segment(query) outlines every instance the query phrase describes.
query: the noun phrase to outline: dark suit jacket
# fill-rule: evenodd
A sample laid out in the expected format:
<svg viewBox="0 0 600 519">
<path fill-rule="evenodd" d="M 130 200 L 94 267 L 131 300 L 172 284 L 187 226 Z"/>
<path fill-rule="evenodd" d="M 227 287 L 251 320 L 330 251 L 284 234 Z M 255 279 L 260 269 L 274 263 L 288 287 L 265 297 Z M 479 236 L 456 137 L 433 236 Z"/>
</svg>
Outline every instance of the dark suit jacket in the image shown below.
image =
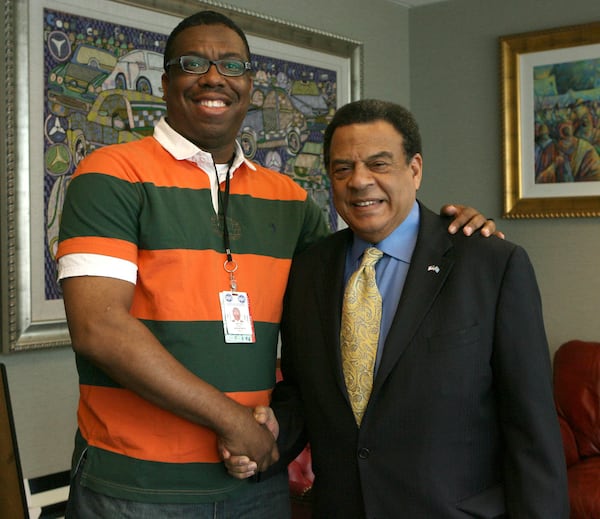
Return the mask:
<svg viewBox="0 0 600 519">
<path fill-rule="evenodd" d="M 292 457 L 300 428 L 305 424 L 313 455 L 315 518 L 424 519 L 495 517 L 555 519 L 568 517 L 566 471 L 559 429 L 553 403 L 549 355 L 535 275 L 524 249 L 496 238 L 447 234 L 448 221 L 421 206 L 421 222 L 417 244 L 394 320 L 385 343 L 385 349 L 361 428 L 356 427 L 341 371 L 339 340 L 345 254 L 353 234 L 345 229 L 320 242 L 294 260 L 287 293 L 282 326 L 282 372 L 285 380 L 275 388 L 272 404 L 281 423 L 280 449 Z"/>
</svg>

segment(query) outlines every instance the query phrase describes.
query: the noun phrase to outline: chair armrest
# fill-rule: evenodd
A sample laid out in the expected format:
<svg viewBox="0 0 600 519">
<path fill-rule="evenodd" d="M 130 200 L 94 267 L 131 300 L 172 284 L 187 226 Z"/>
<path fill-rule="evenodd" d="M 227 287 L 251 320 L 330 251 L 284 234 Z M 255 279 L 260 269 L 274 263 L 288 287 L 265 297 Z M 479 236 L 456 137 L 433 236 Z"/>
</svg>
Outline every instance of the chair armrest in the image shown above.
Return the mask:
<svg viewBox="0 0 600 519">
<path fill-rule="evenodd" d="M 288 473 L 290 490 L 291 496 L 301 497 L 311 490 L 314 479 L 314 475 L 312 469 L 312 461 L 310 447 L 308 444 L 299 455 L 288 466 Z"/>
<path fill-rule="evenodd" d="M 566 420 L 559 415 L 559 422 L 563 445 L 567 468 L 578 462 L 580 458 L 574 434 L 571 428 Z"/>
</svg>

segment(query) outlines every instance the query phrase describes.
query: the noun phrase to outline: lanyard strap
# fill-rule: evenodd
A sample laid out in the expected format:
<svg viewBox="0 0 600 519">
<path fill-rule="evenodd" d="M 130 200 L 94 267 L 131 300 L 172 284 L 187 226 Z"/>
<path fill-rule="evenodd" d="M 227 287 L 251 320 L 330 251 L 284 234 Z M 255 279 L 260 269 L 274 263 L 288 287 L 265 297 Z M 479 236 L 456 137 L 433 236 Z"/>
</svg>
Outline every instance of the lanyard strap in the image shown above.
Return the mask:
<svg viewBox="0 0 600 519">
<path fill-rule="evenodd" d="M 234 291 L 237 289 L 237 285 L 234 274 L 238 267 L 237 262 L 234 261 L 232 256 L 230 244 L 230 237 L 227 222 L 227 212 L 229 200 L 230 188 L 230 176 L 233 163 L 233 156 L 228 164 L 225 182 L 225 187 L 224 191 L 221 191 L 217 167 L 213 159 L 213 163 L 215 170 L 217 181 L 219 185 L 218 193 L 219 199 L 219 210 L 223 215 L 223 241 L 227 259 L 224 263 L 224 269 L 230 276 L 230 280 L 231 290 Z"/>
<path fill-rule="evenodd" d="M 227 222 L 227 212 L 229 200 L 230 184 L 230 166 L 227 171 L 226 175 L 225 188 L 224 192 L 220 189 L 218 190 L 219 196 L 219 204 L 222 209 L 223 219 L 223 238 L 225 250 L 227 257 L 228 262 L 233 262 L 230 246 L 230 239 Z"/>
</svg>

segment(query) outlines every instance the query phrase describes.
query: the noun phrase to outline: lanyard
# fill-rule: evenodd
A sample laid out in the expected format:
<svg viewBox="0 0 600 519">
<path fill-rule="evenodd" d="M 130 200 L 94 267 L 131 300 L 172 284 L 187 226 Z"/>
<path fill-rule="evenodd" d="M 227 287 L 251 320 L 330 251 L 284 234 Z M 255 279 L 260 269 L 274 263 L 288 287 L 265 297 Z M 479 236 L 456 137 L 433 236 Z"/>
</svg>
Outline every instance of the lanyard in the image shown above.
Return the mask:
<svg viewBox="0 0 600 519">
<path fill-rule="evenodd" d="M 224 263 L 224 270 L 229 274 L 231 290 L 234 291 L 237 289 L 237 283 L 234 274 L 238 267 L 237 261 L 233 260 L 230 245 L 230 239 L 227 222 L 227 212 L 229 200 L 230 188 L 230 174 L 233 163 L 233 157 L 229 162 L 225 182 L 225 190 L 221 192 L 220 185 L 218 190 L 219 202 L 219 211 L 222 210 L 223 218 L 223 239 L 226 256 L 227 258 Z M 215 170 L 217 181 L 219 184 L 219 180 L 217 168 L 213 157 L 213 163 Z"/>
</svg>

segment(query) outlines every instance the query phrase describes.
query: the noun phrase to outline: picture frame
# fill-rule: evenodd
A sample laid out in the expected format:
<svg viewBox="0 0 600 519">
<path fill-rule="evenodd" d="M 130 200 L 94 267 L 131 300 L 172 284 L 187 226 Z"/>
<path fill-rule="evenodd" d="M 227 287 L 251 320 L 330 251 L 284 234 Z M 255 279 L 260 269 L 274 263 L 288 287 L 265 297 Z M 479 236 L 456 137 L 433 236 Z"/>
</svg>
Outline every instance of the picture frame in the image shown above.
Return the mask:
<svg viewBox="0 0 600 519">
<path fill-rule="evenodd" d="M 600 127 L 598 122 L 600 101 L 600 22 L 577 25 L 500 37 L 502 108 L 504 195 L 503 218 L 567 218 L 600 216 Z"/>
<path fill-rule="evenodd" d="M 74 100 L 64 98 L 51 109 L 51 118 L 41 116 L 52 102 L 48 79 L 54 72 L 39 73 L 47 58 L 48 22 L 53 10 L 112 24 L 135 28 L 153 35 L 162 34 L 166 37 L 181 19 L 205 8 L 221 12 L 233 19 L 246 32 L 254 58 L 287 59 L 307 67 L 319 67 L 337 72 L 337 106 L 361 97 L 363 52 L 361 43 L 344 37 L 287 22 L 211 0 L 191 2 L 180 0 L 95 0 L 93 7 L 74 0 L 2 0 L 5 15 L 0 51 L 4 55 L 6 72 L 0 92 L 0 109 L 6 138 L 0 140 L 0 153 L 6 173 L 0 181 L 0 239 L 1 335 L 3 353 L 70 345 L 64 309 L 56 280 L 55 265 L 50 258 L 53 244 L 48 229 L 58 218 L 64 192 L 55 188 L 56 180 L 50 188 L 45 180 L 49 173 L 57 178 L 72 173 L 79 149 L 74 138 L 61 148 L 47 136 L 60 125 L 57 120 L 72 113 L 87 114 L 93 109 L 83 95 Z M 54 158 L 61 156 L 60 149 L 70 151 L 70 170 Z M 66 38 L 59 39 L 57 49 L 68 43 Z M 67 112 L 62 114 L 53 108 L 67 106 Z M 91 37 L 97 36 L 92 26 Z"/>
</svg>

